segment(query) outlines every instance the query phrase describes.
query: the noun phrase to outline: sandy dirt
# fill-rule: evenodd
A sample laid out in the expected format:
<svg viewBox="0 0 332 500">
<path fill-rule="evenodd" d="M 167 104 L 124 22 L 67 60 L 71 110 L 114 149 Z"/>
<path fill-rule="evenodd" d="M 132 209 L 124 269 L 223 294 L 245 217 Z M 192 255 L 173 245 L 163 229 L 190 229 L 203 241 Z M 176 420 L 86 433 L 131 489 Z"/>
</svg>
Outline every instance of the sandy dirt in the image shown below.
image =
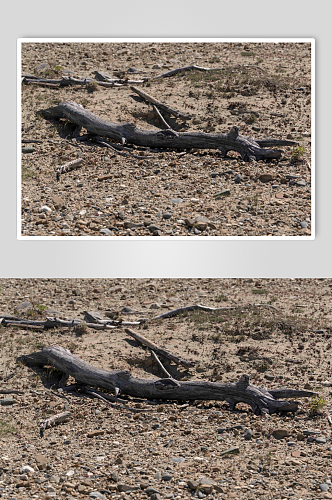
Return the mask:
<svg viewBox="0 0 332 500">
<path fill-rule="evenodd" d="M 105 319 L 111 315 L 119 320 L 130 321 L 146 318 L 151 320 L 131 328 L 153 342 L 194 363 L 194 367 L 189 369 L 177 366 L 161 356 L 163 364 L 175 379 L 234 382 L 245 372 L 253 384 L 271 389 L 283 388 L 305 389 L 317 392 L 321 404 L 315 414 L 314 398 L 299 398 L 299 407 L 296 413 L 255 416 L 248 405 L 240 403 L 233 412 L 224 401 L 136 401 L 121 394 L 129 408 L 142 410 L 137 413 L 112 407 L 100 400 L 78 393 L 58 391 L 57 386 L 61 375 L 50 369 L 28 368 L 16 359 L 22 355 L 37 351 L 48 345 L 61 345 L 91 364 L 107 370 L 128 369 L 135 377 L 156 378 L 164 376 L 149 351 L 126 334 L 123 325 L 111 330 L 97 331 L 91 328 L 59 328 L 43 331 L 11 326 L 0 326 L 0 493 L 2 498 L 111 498 L 124 500 L 145 498 L 154 493 L 152 500 L 190 498 L 224 499 L 228 498 L 293 499 L 331 498 L 331 429 L 327 417 L 331 407 L 330 399 L 332 378 L 329 352 L 331 348 L 332 279 L 0 279 L 0 315 L 42 320 L 49 316 L 65 319 L 84 319 L 84 311 L 97 312 Z M 198 303 L 211 307 L 235 307 L 218 313 L 194 311 L 168 319 L 152 320 L 157 315 L 173 309 Z M 46 430 L 43 439 L 38 435 L 41 420 L 66 410 L 71 412 L 70 421 Z M 3 400 L 13 398 L 12 404 L 4 405 Z M 4 390 L 22 391 L 5 395 Z M 129 314 L 125 308 L 131 308 L 137 314 Z M 222 454 L 232 448 L 232 454 Z"/>
<path fill-rule="evenodd" d="M 224 69 L 212 72 L 191 71 L 135 85 L 149 94 L 183 113 L 191 115 L 191 119 L 186 121 L 163 115 L 175 132 L 188 131 L 227 133 L 235 124 L 242 135 L 259 139 L 268 138 L 296 140 L 301 148 L 298 155 L 294 146 L 282 147 L 283 153 L 280 160 L 243 162 L 237 152 L 230 152 L 225 160 L 217 150 L 191 150 L 184 154 L 179 151 L 130 149 L 142 159 L 123 156 L 108 148 L 89 142 L 81 143 L 80 149 L 70 137 L 70 125 L 59 127 L 35 114 L 39 111 L 65 101 L 75 101 L 100 117 L 115 123 L 133 122 L 139 128 L 153 130 L 165 128 L 155 111 L 126 85 L 111 88 L 79 86 L 54 88 L 22 83 L 22 140 L 42 141 L 35 143 L 22 142 L 22 236 L 199 236 L 309 236 L 311 232 L 311 48 L 309 43 L 155 43 L 23 43 L 22 48 L 22 74 L 56 79 L 65 76 L 80 78 L 93 78 L 97 70 L 107 72 L 111 78 L 120 77 L 135 79 L 155 76 L 173 69 L 194 64 L 203 67 Z M 61 175 L 57 182 L 55 172 L 58 167 L 79 157 L 83 159 L 82 168 Z M 225 190 L 228 196 L 215 196 Z M 131 67 L 138 72 L 127 73 Z"/>
</svg>

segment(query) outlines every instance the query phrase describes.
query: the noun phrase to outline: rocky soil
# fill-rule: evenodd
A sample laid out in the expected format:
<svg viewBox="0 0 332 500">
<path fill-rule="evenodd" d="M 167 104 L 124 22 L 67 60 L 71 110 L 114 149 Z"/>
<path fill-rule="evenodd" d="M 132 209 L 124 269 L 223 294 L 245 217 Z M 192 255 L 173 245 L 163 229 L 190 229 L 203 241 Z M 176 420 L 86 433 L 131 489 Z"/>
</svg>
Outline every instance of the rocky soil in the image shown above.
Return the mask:
<svg viewBox="0 0 332 500">
<path fill-rule="evenodd" d="M 99 331 L 89 328 L 58 328 L 47 331 L 0 325 L 0 496 L 7 499 L 95 498 L 115 500 L 205 498 L 213 500 L 230 498 L 295 499 L 331 498 L 331 430 L 328 420 L 332 379 L 329 353 L 331 349 L 332 279 L 21 279 L 0 279 L 0 314 L 39 320 L 54 315 L 63 319 L 84 318 L 84 311 L 97 312 L 104 318 L 112 316 L 120 320 L 133 321 L 143 317 L 151 320 L 132 328 L 157 344 L 195 363 L 189 370 L 160 359 L 174 378 L 181 380 L 235 381 L 245 372 L 253 384 L 270 388 L 288 387 L 315 390 L 321 399 L 316 412 L 313 398 L 302 398 L 295 414 L 274 414 L 268 417 L 253 415 L 250 407 L 242 403 L 232 412 L 224 401 L 137 401 L 122 395 L 128 409 L 115 408 L 103 401 L 79 392 L 64 391 L 57 387 L 61 374 L 50 368 L 29 368 L 16 360 L 19 356 L 36 351 L 47 345 L 61 345 L 92 364 L 108 370 L 127 369 L 135 376 L 147 378 L 164 376 L 149 351 L 127 335 L 123 327 Z M 195 303 L 216 307 L 235 307 L 218 313 L 194 311 L 168 319 L 152 320 L 157 314 Z M 39 432 L 40 421 L 64 411 L 72 412 L 69 421 L 45 430 L 43 439 Z"/>
<path fill-rule="evenodd" d="M 225 160 L 217 150 L 191 150 L 186 152 L 132 148 L 132 152 L 142 158 L 123 156 L 111 149 L 89 142 L 78 144 L 70 138 L 71 126 L 65 124 L 60 128 L 38 116 L 36 112 L 64 101 L 74 101 L 101 117 L 115 123 L 133 122 L 141 129 L 157 130 L 164 127 L 151 105 L 146 103 L 126 85 L 110 88 L 98 86 L 52 87 L 22 84 L 22 194 L 21 234 L 25 236 L 306 236 L 311 234 L 311 49 L 309 43 L 24 43 L 22 47 L 22 73 L 49 78 L 73 77 L 92 78 L 97 70 L 106 72 L 113 78 L 118 76 L 133 79 L 156 76 L 169 70 L 193 64 L 222 70 L 211 72 L 191 71 L 135 85 L 159 100 L 184 113 L 191 115 L 191 119 L 186 121 L 163 115 L 175 131 L 193 131 L 227 133 L 236 124 L 241 134 L 259 139 L 270 138 L 296 140 L 302 150 L 284 146 L 281 160 L 243 162 L 238 153 L 231 152 Z M 83 159 L 82 167 L 62 175 L 56 180 L 56 168 L 79 157 Z"/>
</svg>

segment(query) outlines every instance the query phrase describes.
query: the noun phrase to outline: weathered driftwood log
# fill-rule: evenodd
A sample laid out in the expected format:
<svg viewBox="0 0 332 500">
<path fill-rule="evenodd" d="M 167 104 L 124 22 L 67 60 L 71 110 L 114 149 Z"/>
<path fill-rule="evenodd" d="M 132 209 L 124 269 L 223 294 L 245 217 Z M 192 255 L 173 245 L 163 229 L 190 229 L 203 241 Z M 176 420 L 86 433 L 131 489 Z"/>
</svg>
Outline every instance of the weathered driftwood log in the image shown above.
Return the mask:
<svg viewBox="0 0 332 500">
<path fill-rule="evenodd" d="M 188 368 L 194 366 L 194 363 L 186 360 L 172 353 L 166 349 L 160 347 L 143 336 L 127 328 L 126 327 L 125 332 L 142 344 L 148 347 L 159 354 L 167 358 L 172 361 L 178 365 L 184 366 Z"/>
<path fill-rule="evenodd" d="M 135 322 L 128 322 L 112 320 L 95 321 L 89 322 L 85 322 L 79 319 L 68 320 L 64 320 L 54 317 L 47 317 L 46 320 L 31 320 L 20 318 L 0 316 L 0 323 L 4 326 L 9 326 L 11 325 L 23 328 L 50 329 L 60 327 L 76 327 L 81 325 L 98 330 L 107 329 L 111 329 L 121 325 L 122 326 L 133 326 L 141 324 L 142 320 Z"/>
<path fill-rule="evenodd" d="M 242 375 L 237 383 L 220 383 L 205 381 L 176 381 L 170 378 L 158 379 L 145 379 L 133 377 L 131 373 L 126 370 L 108 371 L 97 368 L 77 357 L 68 350 L 58 346 L 49 346 L 40 351 L 19 357 L 18 360 L 28 365 L 36 365 L 40 366 L 51 365 L 63 372 L 72 376 L 79 382 L 113 391 L 117 391 L 130 396 L 148 399 L 175 400 L 222 400 L 227 401 L 232 409 L 240 402 L 248 403 L 252 408 L 255 414 L 266 413 L 273 413 L 279 411 L 296 411 L 299 403 L 295 401 L 279 401 L 275 398 L 284 396 L 291 397 L 310 397 L 317 394 L 311 391 L 283 390 L 268 390 L 262 387 L 257 387 L 249 383 L 248 375 Z"/>
<path fill-rule="evenodd" d="M 290 146 L 297 144 L 296 142 L 270 139 L 256 140 L 239 134 L 238 128 L 234 126 L 228 133 L 220 134 L 197 132 L 175 132 L 171 130 L 161 130 L 157 131 L 140 129 L 133 123 L 114 124 L 105 119 L 99 117 L 86 109 L 81 105 L 74 102 L 63 102 L 56 106 L 38 111 L 37 113 L 47 119 L 65 118 L 79 126 L 85 128 L 90 134 L 102 136 L 125 142 L 140 146 L 156 148 L 188 149 L 192 148 L 205 149 L 219 149 L 225 158 L 228 151 L 236 151 L 240 153 L 243 160 L 248 161 L 264 159 L 279 159 L 283 151 L 271 149 L 264 149 L 265 146 L 284 145 Z"/>
</svg>

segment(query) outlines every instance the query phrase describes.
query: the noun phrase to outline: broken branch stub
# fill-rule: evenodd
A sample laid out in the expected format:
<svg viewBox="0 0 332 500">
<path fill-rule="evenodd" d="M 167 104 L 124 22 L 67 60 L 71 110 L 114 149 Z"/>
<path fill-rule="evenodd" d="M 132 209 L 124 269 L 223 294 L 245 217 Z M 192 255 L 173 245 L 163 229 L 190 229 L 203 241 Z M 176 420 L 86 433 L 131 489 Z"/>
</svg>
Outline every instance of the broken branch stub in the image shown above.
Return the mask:
<svg viewBox="0 0 332 500">
<path fill-rule="evenodd" d="M 63 372 L 73 377 L 79 382 L 95 387 L 99 387 L 113 391 L 117 388 L 122 394 L 145 399 L 178 400 L 222 400 L 227 401 L 233 410 L 237 403 L 244 402 L 251 406 L 255 414 L 296 411 L 298 407 L 297 401 L 277 401 L 278 391 L 269 391 L 263 387 L 258 387 L 250 384 L 248 375 L 242 375 L 237 383 L 221 383 L 197 380 L 191 381 L 176 381 L 172 379 L 145 379 L 133 377 L 128 370 L 109 371 L 97 368 L 74 355 L 68 350 L 59 346 L 49 346 L 40 351 L 19 357 L 18 360 L 28 365 L 36 365 L 40 366 L 51 365 Z M 310 391 L 300 391 L 287 389 L 287 397 L 310 397 L 317 394 Z"/>
<path fill-rule="evenodd" d="M 298 143 L 291 141 L 283 141 L 271 139 L 259 141 L 239 134 L 238 128 L 234 126 L 228 133 L 220 134 L 200 132 L 175 132 L 171 130 L 161 130 L 157 131 L 140 129 L 133 123 L 114 124 L 102 118 L 87 110 L 81 105 L 74 102 L 63 102 L 58 105 L 36 112 L 46 119 L 65 118 L 77 125 L 86 129 L 90 134 L 109 137 L 122 143 L 130 143 L 139 146 L 161 149 L 167 148 L 184 150 L 193 148 L 200 149 L 219 149 L 225 158 L 229 150 L 239 152 L 244 161 L 248 161 L 264 159 L 279 159 L 283 151 L 271 149 L 264 149 L 261 145 L 285 145 L 290 146 Z"/>
</svg>

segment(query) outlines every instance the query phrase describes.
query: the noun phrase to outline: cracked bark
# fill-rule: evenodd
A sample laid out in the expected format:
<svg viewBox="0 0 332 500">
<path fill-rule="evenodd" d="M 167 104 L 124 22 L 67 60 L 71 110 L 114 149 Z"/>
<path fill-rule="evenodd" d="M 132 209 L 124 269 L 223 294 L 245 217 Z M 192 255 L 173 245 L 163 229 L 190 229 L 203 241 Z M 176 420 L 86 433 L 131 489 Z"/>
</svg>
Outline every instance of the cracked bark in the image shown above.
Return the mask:
<svg viewBox="0 0 332 500">
<path fill-rule="evenodd" d="M 278 401 L 277 397 L 311 397 L 317 393 L 309 391 L 299 391 L 290 389 L 270 390 L 250 384 L 248 375 L 242 375 L 236 383 L 220 383 L 205 381 L 177 381 L 172 378 L 154 379 L 148 379 L 136 378 L 127 370 L 108 371 L 95 367 L 74 355 L 67 349 L 57 346 L 48 346 L 40 351 L 19 357 L 17 360 L 29 365 L 36 365 L 40 366 L 51 365 L 66 374 L 75 378 L 77 382 L 118 392 L 134 397 L 146 399 L 177 400 L 223 400 L 228 402 L 231 409 L 234 409 L 237 403 L 242 402 L 249 404 L 255 414 L 274 413 L 279 411 L 288 412 L 295 412 L 299 406 L 297 401 Z"/>
<path fill-rule="evenodd" d="M 297 145 L 294 141 L 270 139 L 255 140 L 251 137 L 246 137 L 240 134 L 236 125 L 227 133 L 222 134 L 199 132 L 176 132 L 169 130 L 146 130 L 137 128 L 134 123 L 124 123 L 114 124 L 105 119 L 99 117 L 86 109 L 81 105 L 74 102 L 63 102 L 56 106 L 37 111 L 37 113 L 46 119 L 59 119 L 64 118 L 80 127 L 84 127 L 90 134 L 105 137 L 109 137 L 115 140 L 140 146 L 161 149 L 179 149 L 183 150 L 192 148 L 199 149 L 219 149 L 225 158 L 229 151 L 239 152 L 244 161 L 251 161 L 263 159 L 277 159 L 281 157 L 283 151 L 275 149 L 264 149 L 265 147 Z"/>
</svg>

